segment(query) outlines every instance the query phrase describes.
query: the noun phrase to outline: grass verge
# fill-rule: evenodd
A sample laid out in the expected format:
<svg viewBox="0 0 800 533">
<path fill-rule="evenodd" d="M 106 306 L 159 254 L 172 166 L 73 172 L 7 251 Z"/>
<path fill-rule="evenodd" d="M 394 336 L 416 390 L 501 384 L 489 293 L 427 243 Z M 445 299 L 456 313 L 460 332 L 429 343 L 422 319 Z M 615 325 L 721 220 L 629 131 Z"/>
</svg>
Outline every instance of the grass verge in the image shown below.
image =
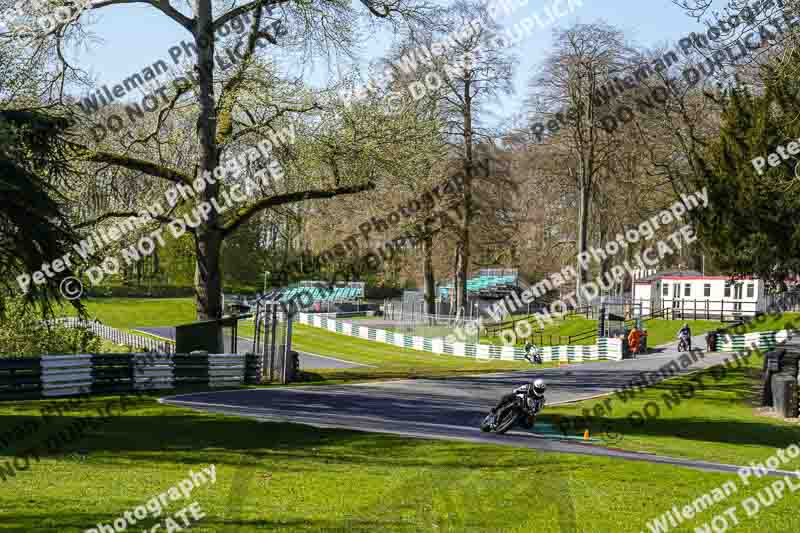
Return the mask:
<svg viewBox="0 0 800 533">
<path fill-rule="evenodd" d="M 301 324 L 294 324 L 293 349 L 314 354 L 324 355 L 371 366 L 335 369 L 314 369 L 310 375 L 314 382 L 342 382 L 363 380 L 442 377 L 515 370 L 531 370 L 533 366 L 526 362 L 491 360 L 478 360 L 460 356 L 440 355 L 352 337 Z M 239 326 L 239 334 L 245 338 L 253 338 L 253 325 L 243 324 Z M 552 362 L 538 367 L 555 365 Z"/>
<path fill-rule="evenodd" d="M 215 466 L 216 481 L 195 489 L 187 500 L 170 501 L 160 517 L 142 519 L 133 529 L 140 532 L 196 500 L 206 516 L 192 525 L 192 531 L 202 532 L 275 530 L 305 532 L 336 531 L 466 531 L 541 532 L 580 531 L 624 533 L 647 530 L 645 523 L 676 505 L 688 503 L 734 476 L 659 465 L 462 442 L 436 441 L 254 421 L 163 406 L 152 401 L 129 410 L 53 455 L 48 455 L 7 481 L 0 480 L 0 531 L 75 532 L 106 524 L 152 499 L 203 467 Z M 751 520 L 738 513 L 747 531 L 798 531 L 800 523 L 793 498 L 785 497 Z M 43 402 L 0 404 L 0 419 L 4 428 L 37 416 Z M 699 525 L 773 480 L 757 480 L 754 484 L 709 509 L 689 525 Z M 101 398 L 66 416 L 54 418 L 46 428 L 51 433 L 77 416 L 91 416 Z"/>
<path fill-rule="evenodd" d="M 595 414 L 597 405 L 610 406 L 611 411 L 589 421 L 589 425 L 595 431 L 618 435 L 620 439 L 612 439 L 612 447 L 636 451 L 742 465 L 752 461 L 763 461 L 777 449 L 796 443 L 800 444 L 800 425 L 760 414 L 755 403 L 760 385 L 760 369 L 763 361 L 761 352 L 756 351 L 740 365 L 731 358 L 730 366 L 706 370 L 693 375 L 673 378 L 643 390 L 632 389 L 633 397 L 618 393 L 606 397 L 547 408 L 543 417 L 558 425 L 558 417 L 578 417 Z M 582 433 L 586 424 L 581 420 L 571 432 Z M 792 463 L 792 467 L 800 467 L 799 459 Z M 690 388 L 694 390 L 694 395 L 689 397 Z"/>
<path fill-rule="evenodd" d="M 732 328 L 728 328 L 727 333 L 736 334 L 742 334 L 767 331 L 780 331 L 788 328 L 793 329 L 797 328 L 800 323 L 800 313 L 781 313 L 760 316 L 746 323 Z"/>
<path fill-rule="evenodd" d="M 173 326 L 196 321 L 196 311 L 193 300 L 189 298 L 113 298 L 88 298 L 84 300 L 90 319 L 98 318 L 105 325 L 117 328 L 126 329 L 141 327 Z M 64 315 L 72 316 L 76 314 L 74 309 L 70 306 L 63 306 L 62 311 Z"/>
<path fill-rule="evenodd" d="M 644 322 L 648 337 L 648 346 L 653 347 L 676 341 L 677 333 L 684 323 L 688 323 L 694 336 L 726 326 L 722 322 L 710 320 L 673 320 L 653 319 Z M 532 325 L 534 330 L 533 341 L 538 344 L 545 345 L 567 344 L 570 336 L 574 336 L 597 328 L 597 321 L 577 316 L 571 316 L 564 319 L 560 319 L 540 330 L 534 321 Z M 590 345 L 596 343 L 596 338 L 592 337 L 570 342 L 575 345 Z M 501 338 L 497 336 L 484 337 L 481 338 L 481 342 L 497 344 L 501 342 Z M 519 341 L 517 345 L 523 345 L 525 341 Z"/>
</svg>

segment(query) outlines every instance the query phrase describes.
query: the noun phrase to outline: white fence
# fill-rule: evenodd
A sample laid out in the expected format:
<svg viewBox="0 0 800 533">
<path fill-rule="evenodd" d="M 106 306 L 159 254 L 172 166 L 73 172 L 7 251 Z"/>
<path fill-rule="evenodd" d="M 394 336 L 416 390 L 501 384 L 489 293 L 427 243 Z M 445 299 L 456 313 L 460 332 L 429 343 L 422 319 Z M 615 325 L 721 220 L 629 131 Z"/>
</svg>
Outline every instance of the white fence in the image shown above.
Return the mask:
<svg viewBox="0 0 800 533">
<path fill-rule="evenodd" d="M 300 313 L 297 320 L 299 323 L 362 339 L 389 344 L 396 346 L 438 354 L 454 355 L 486 360 L 492 359 L 524 361 L 525 350 L 521 347 L 463 343 L 458 342 L 448 343 L 445 339 L 406 335 L 394 332 L 331 319 L 314 314 Z M 597 344 L 591 345 L 549 346 L 540 347 L 543 361 L 577 362 L 595 360 L 621 360 L 623 355 L 622 340 L 602 337 Z"/>
<path fill-rule="evenodd" d="M 119 345 L 129 346 L 133 348 L 139 348 L 150 351 L 161 353 L 174 353 L 175 347 L 173 343 L 120 330 L 107 326 L 95 321 L 87 320 L 82 320 L 76 317 L 57 318 L 55 322 L 70 328 L 76 328 L 80 327 L 88 329 L 98 336 Z"/>
</svg>

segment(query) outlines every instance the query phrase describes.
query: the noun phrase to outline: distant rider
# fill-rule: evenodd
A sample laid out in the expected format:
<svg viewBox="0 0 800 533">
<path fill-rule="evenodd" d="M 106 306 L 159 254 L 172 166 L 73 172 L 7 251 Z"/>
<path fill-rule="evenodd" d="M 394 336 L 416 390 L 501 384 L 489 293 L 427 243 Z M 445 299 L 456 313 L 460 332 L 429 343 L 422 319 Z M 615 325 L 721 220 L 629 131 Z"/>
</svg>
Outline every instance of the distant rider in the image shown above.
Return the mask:
<svg viewBox="0 0 800 533">
<path fill-rule="evenodd" d="M 685 338 L 688 351 L 691 350 L 691 331 L 688 323 L 684 323 L 678 334 L 678 338 Z"/>
<path fill-rule="evenodd" d="M 542 362 L 540 353 L 537 346 L 529 341 L 526 343 L 524 348 L 525 352 L 525 359 L 532 363 L 536 363 L 541 364 Z"/>
</svg>

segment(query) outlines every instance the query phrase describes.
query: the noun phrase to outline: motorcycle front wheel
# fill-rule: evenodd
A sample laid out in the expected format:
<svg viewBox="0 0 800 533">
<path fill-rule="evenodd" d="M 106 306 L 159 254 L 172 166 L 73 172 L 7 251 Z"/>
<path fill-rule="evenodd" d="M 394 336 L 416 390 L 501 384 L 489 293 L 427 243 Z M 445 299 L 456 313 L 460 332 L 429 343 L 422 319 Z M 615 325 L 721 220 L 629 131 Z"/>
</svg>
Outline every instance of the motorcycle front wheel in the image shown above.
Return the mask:
<svg viewBox="0 0 800 533">
<path fill-rule="evenodd" d="M 490 414 L 485 417 L 480 426 L 481 431 L 486 432 L 490 432 L 492 428 L 492 425 L 494 421 L 494 415 L 490 413 Z"/>
</svg>

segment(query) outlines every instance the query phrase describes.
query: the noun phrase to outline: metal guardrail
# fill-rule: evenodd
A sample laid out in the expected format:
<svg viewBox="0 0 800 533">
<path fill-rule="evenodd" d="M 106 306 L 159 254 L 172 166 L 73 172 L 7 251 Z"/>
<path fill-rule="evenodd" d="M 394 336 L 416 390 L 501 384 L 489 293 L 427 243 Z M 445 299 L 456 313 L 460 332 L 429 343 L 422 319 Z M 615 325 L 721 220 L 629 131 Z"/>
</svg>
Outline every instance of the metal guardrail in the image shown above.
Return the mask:
<svg viewBox="0 0 800 533">
<path fill-rule="evenodd" d="M 125 353 L 78 355 L 47 355 L 39 357 L 11 358 L 0 359 L 0 400 L 22 399 L 87 394 L 104 394 L 159 389 L 169 389 L 185 385 L 216 387 L 260 383 L 262 378 L 262 365 L 259 357 L 253 354 L 208 354 L 204 352 L 193 352 L 189 354 L 139 354 Z"/>
</svg>

